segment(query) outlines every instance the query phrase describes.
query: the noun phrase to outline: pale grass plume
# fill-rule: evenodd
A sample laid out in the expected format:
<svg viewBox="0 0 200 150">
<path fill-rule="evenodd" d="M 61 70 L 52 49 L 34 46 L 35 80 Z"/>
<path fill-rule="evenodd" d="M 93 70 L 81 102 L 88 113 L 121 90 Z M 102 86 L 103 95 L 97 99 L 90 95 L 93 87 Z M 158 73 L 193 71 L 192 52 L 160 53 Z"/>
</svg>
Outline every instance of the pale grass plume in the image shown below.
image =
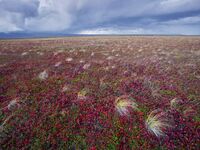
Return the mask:
<svg viewBox="0 0 200 150">
<path fill-rule="evenodd" d="M 61 50 L 54 52 L 53 55 L 56 56 L 59 54 L 63 53 L 64 51 L 65 50 Z"/>
<path fill-rule="evenodd" d="M 105 66 L 107 67 L 102 68 L 107 71 L 111 69 L 110 68 L 109 66 Z"/>
<path fill-rule="evenodd" d="M 74 90 L 73 86 L 69 84 L 65 84 L 67 85 L 64 85 L 61 91 L 61 92 L 68 93 L 72 93 Z"/>
<path fill-rule="evenodd" d="M 92 65 L 88 63 L 84 65 L 83 68 L 83 69 L 87 70 L 85 69 L 90 69 L 88 68 Z"/>
<path fill-rule="evenodd" d="M 184 102 L 182 100 L 178 98 L 175 98 L 170 101 L 170 105 L 171 109 L 176 109 L 181 106 L 181 104 Z"/>
<path fill-rule="evenodd" d="M 94 56 L 96 54 L 93 52 L 92 51 L 91 56 Z"/>
<path fill-rule="evenodd" d="M 155 135 L 155 136 L 159 138 L 160 137 L 162 137 L 166 135 L 165 132 L 168 128 L 169 129 L 173 127 L 173 120 L 171 116 L 170 116 L 165 112 L 160 109 L 155 109 L 157 110 L 152 111 L 148 116 L 145 122 L 145 125 L 147 129 L 150 133 Z"/>
<path fill-rule="evenodd" d="M 106 53 L 103 53 L 104 56 L 108 56 L 110 54 Z"/>
<path fill-rule="evenodd" d="M 85 61 L 81 59 L 79 62 L 82 63 L 86 62 Z"/>
<path fill-rule="evenodd" d="M 85 49 L 81 49 L 80 52 L 86 52 L 86 50 Z"/>
<path fill-rule="evenodd" d="M 64 117 L 65 117 L 67 113 L 66 110 L 63 110 L 59 113 Z"/>
<path fill-rule="evenodd" d="M 7 107 L 9 111 L 10 110 L 14 110 L 20 107 L 19 100 L 17 99 L 13 99 L 15 100 L 11 100 Z"/>
<path fill-rule="evenodd" d="M 4 67 L 8 64 L 0 64 L 0 67 Z"/>
<path fill-rule="evenodd" d="M 117 50 L 113 49 L 112 52 L 115 52 Z"/>
<path fill-rule="evenodd" d="M 78 100 L 84 100 L 88 97 L 87 96 L 89 90 L 85 88 L 83 89 L 80 91 L 79 90 L 77 97 L 78 95 Z"/>
<path fill-rule="evenodd" d="M 155 98 L 159 98 L 161 96 L 160 93 L 160 88 L 158 84 L 156 82 L 152 81 L 151 77 L 149 78 L 145 78 L 143 83 L 145 87 L 149 88 L 153 97 Z"/>
<path fill-rule="evenodd" d="M 21 55 L 23 56 L 28 55 L 28 52 L 23 52 Z"/>
<path fill-rule="evenodd" d="M 62 62 L 58 62 L 53 66 L 58 67 L 62 64 Z"/>
<path fill-rule="evenodd" d="M 115 69 L 117 67 L 114 65 L 110 67 L 113 69 Z"/>
<path fill-rule="evenodd" d="M 125 95 L 118 97 L 115 101 L 115 107 L 118 113 L 122 116 L 128 116 L 130 113 L 130 109 L 137 110 L 138 110 L 138 105 L 131 97 Z"/>
<path fill-rule="evenodd" d="M 138 52 L 142 52 L 143 50 L 144 49 L 139 49 Z"/>
<path fill-rule="evenodd" d="M 43 56 L 45 54 L 42 52 L 37 52 L 38 55 Z"/>
<path fill-rule="evenodd" d="M 66 59 L 67 62 L 70 62 L 74 59 L 69 57 L 67 58 Z"/>
<path fill-rule="evenodd" d="M 45 80 L 49 77 L 48 76 L 47 70 L 42 71 L 44 72 L 39 73 L 38 78 L 41 80 Z"/>
<path fill-rule="evenodd" d="M 65 85 L 62 89 L 62 92 L 67 92 L 69 90 L 69 86 Z"/>
<path fill-rule="evenodd" d="M 113 60 L 114 58 L 114 56 L 111 56 L 107 57 L 107 60 Z"/>
<path fill-rule="evenodd" d="M 72 53 L 76 50 L 71 50 L 68 52 Z"/>
<path fill-rule="evenodd" d="M 8 105 L 0 109 L 0 110 L 4 110 L 7 109 L 11 111 L 13 111 L 19 108 L 20 107 L 20 103 L 21 103 L 18 98 L 14 98 L 16 99 L 11 100 Z"/>
</svg>

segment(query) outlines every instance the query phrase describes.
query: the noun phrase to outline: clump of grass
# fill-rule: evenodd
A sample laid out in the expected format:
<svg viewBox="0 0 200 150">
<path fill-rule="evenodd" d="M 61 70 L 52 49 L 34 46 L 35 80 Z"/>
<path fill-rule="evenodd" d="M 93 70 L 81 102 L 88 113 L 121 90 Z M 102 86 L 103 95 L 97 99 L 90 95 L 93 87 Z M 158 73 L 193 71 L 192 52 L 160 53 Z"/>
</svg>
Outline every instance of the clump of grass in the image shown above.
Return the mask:
<svg viewBox="0 0 200 150">
<path fill-rule="evenodd" d="M 47 70 L 45 70 L 39 74 L 38 77 L 40 80 L 45 80 L 49 77 L 48 76 Z"/>
<path fill-rule="evenodd" d="M 28 55 L 28 52 L 23 52 L 21 55 L 23 56 Z"/>
<path fill-rule="evenodd" d="M 144 86 L 145 86 L 151 90 L 151 93 L 153 97 L 160 97 L 161 96 L 160 93 L 160 89 L 159 85 L 152 81 L 151 78 L 145 78 L 144 80 L 144 84 L 143 82 Z"/>
<path fill-rule="evenodd" d="M 92 51 L 91 56 L 94 56 L 95 53 L 93 52 Z"/>
<path fill-rule="evenodd" d="M 73 58 L 69 58 L 71 57 L 64 59 L 68 62 L 70 62 L 74 59 Z"/>
<path fill-rule="evenodd" d="M 128 96 L 125 95 L 123 96 L 118 97 L 115 101 L 115 107 L 117 111 L 121 116 L 125 116 L 129 115 L 129 108 L 132 108 L 134 110 L 138 110 L 138 104 L 132 99 Z"/>
<path fill-rule="evenodd" d="M 20 105 L 18 99 L 15 99 L 11 101 L 10 102 L 7 107 L 9 110 L 14 110 L 18 108 L 19 106 L 20 108 Z"/>
<path fill-rule="evenodd" d="M 22 103 L 18 98 L 14 98 L 16 99 L 11 100 L 8 105 L 0 109 L 0 111 L 3 110 L 7 109 L 11 111 L 14 111 L 19 108 L 21 103 Z"/>
<path fill-rule="evenodd" d="M 171 100 L 170 103 L 170 107 L 173 109 L 177 109 L 183 101 L 182 100 L 178 98 L 175 98 Z"/>
<path fill-rule="evenodd" d="M 167 115 L 168 114 L 159 109 L 155 109 L 157 110 L 152 111 L 148 116 L 145 122 L 145 125 L 148 131 L 153 134 L 157 137 L 160 137 L 165 136 L 165 130 L 171 128 L 172 128 L 173 122 L 172 118 Z"/>
<path fill-rule="evenodd" d="M 107 57 L 107 60 L 113 60 L 114 58 L 114 56 L 111 56 Z"/>
<path fill-rule="evenodd" d="M 82 59 L 78 62 L 82 63 L 86 62 Z"/>
<path fill-rule="evenodd" d="M 85 100 L 86 98 L 87 93 L 88 95 L 88 89 L 85 88 L 83 89 L 82 90 L 78 92 L 78 99 L 81 100 Z"/>
<path fill-rule="evenodd" d="M 64 85 L 62 89 L 62 92 L 69 92 L 71 89 L 72 88 L 68 85 Z"/>
<path fill-rule="evenodd" d="M 58 62 L 53 66 L 58 67 L 63 63 L 61 61 L 59 62 Z"/>
<path fill-rule="evenodd" d="M 86 70 L 90 68 L 88 67 L 92 66 L 88 63 L 84 65 L 83 68 L 84 69 Z"/>
</svg>

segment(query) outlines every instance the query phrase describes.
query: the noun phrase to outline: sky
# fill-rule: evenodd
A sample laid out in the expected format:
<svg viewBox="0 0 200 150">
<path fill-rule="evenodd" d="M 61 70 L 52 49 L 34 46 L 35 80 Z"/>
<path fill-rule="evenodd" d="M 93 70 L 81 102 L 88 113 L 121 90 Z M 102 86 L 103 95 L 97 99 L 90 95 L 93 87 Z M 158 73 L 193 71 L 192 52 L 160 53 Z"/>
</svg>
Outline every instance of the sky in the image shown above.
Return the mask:
<svg viewBox="0 0 200 150">
<path fill-rule="evenodd" d="M 46 33 L 69 34 L 171 34 L 196 35 L 200 35 L 200 0 L 0 0 L 0 34 L 31 33 L 39 34 Z"/>
</svg>

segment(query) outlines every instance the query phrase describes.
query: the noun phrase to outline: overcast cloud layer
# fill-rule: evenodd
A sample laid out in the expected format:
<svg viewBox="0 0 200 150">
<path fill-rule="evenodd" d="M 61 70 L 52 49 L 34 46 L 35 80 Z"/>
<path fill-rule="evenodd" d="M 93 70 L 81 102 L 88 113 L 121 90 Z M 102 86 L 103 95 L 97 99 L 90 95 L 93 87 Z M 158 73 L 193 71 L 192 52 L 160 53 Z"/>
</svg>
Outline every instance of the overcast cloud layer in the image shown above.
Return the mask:
<svg viewBox="0 0 200 150">
<path fill-rule="evenodd" d="M 200 35 L 200 0 L 0 0 L 0 33 L 22 32 L 27 33 L 60 33 L 93 34 L 187 34 Z"/>
</svg>

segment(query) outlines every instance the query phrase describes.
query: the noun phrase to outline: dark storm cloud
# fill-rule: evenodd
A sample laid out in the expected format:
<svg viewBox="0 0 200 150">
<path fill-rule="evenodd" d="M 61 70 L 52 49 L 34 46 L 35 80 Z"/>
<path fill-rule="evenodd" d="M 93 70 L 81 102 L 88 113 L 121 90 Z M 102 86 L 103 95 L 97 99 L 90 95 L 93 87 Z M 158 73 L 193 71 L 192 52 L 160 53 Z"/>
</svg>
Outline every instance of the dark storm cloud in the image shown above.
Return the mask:
<svg viewBox="0 0 200 150">
<path fill-rule="evenodd" d="M 39 5 L 38 1 L 34 0 L 30 2 L 30 1 L 10 0 L 0 0 L 0 2 L 1 10 L 6 11 L 11 13 L 14 12 L 24 14 L 24 16 L 28 17 L 36 15 L 37 11 L 38 3 Z"/>
<path fill-rule="evenodd" d="M 58 32 L 71 33 L 94 34 L 200 34 L 200 0 L 139 0 L 96 0 L 0 0 L 0 32 L 14 32 L 18 31 L 25 32 Z"/>
</svg>

